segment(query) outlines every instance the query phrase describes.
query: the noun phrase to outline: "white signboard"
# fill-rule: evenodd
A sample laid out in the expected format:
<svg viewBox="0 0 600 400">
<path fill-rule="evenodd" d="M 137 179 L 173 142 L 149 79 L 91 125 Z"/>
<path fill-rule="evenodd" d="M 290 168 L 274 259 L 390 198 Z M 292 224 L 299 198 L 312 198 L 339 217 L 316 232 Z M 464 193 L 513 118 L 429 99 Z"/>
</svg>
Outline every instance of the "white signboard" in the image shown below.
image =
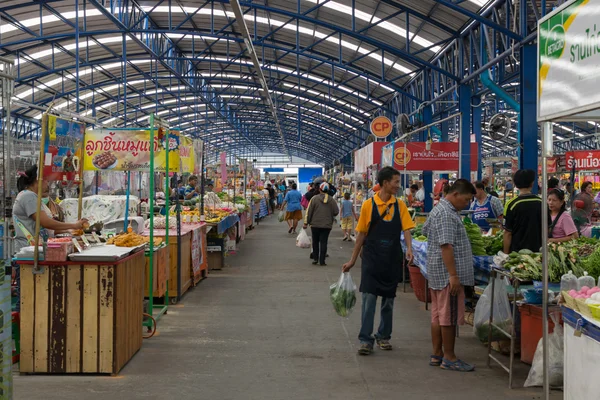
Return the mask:
<svg viewBox="0 0 600 400">
<path fill-rule="evenodd" d="M 546 121 L 555 119 L 584 120 L 600 117 L 600 0 L 574 0 L 551 13 L 538 23 L 538 108 L 537 117 L 538 121 Z"/>
</svg>

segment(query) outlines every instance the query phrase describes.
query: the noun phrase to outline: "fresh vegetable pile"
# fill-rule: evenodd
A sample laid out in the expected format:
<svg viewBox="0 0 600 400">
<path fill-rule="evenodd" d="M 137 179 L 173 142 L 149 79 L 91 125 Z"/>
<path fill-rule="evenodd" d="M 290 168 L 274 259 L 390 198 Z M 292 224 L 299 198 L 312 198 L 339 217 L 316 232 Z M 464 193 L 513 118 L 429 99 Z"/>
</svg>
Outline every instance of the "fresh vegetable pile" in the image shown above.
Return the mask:
<svg viewBox="0 0 600 400">
<path fill-rule="evenodd" d="M 483 236 L 484 246 L 487 255 L 492 256 L 496 255 L 498 252 L 503 250 L 503 232 L 501 231 L 494 236 Z"/>
<path fill-rule="evenodd" d="M 567 274 L 570 270 L 577 277 L 584 275 L 584 270 L 582 266 L 582 262 L 578 262 L 578 248 L 576 242 L 564 242 L 562 243 L 553 243 L 548 246 L 548 252 L 549 256 L 548 261 L 548 269 L 550 282 L 560 282 L 562 275 Z"/>
<path fill-rule="evenodd" d="M 463 220 L 463 221 L 471 246 L 473 255 L 478 256 L 483 256 L 487 255 L 485 248 L 485 244 L 479 226 L 473 223 L 470 218 L 466 217 Z"/>
<path fill-rule="evenodd" d="M 415 240 L 423 242 L 427 242 L 427 237 L 421 234 L 421 235 L 414 238 Z"/>
<path fill-rule="evenodd" d="M 581 262 L 581 265 L 585 271 L 587 271 L 589 275 L 596 277 L 600 277 L 600 247 L 596 247 L 596 249 L 586 258 Z"/>
<path fill-rule="evenodd" d="M 412 236 L 416 238 L 417 237 L 422 236 L 422 231 L 424 224 L 417 224 L 415 228 L 414 228 L 412 232 Z"/>
<path fill-rule="evenodd" d="M 534 253 L 526 249 L 524 249 L 518 252 L 512 252 L 509 257 L 503 265 L 505 269 L 512 271 L 513 275 L 517 278 L 525 281 L 538 280 L 542 280 L 542 266 L 541 262 L 542 258 L 540 253 Z"/>
</svg>

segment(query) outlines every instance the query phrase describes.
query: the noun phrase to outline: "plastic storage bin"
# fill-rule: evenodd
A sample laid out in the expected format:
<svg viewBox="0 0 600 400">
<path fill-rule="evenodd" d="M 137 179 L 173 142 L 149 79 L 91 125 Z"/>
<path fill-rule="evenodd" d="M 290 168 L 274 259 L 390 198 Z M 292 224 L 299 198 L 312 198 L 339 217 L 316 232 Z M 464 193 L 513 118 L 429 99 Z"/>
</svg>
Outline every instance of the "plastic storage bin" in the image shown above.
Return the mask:
<svg viewBox="0 0 600 400">
<path fill-rule="evenodd" d="M 542 307 L 529 304 L 524 304 L 519 306 L 519 309 L 521 321 L 521 361 L 531 365 L 534 357 L 538 342 L 543 337 L 542 320 Z M 548 316 L 549 332 L 552 333 L 554 328 L 554 324 Z M 563 324 L 561 315 L 561 325 Z"/>
<path fill-rule="evenodd" d="M 409 265 L 408 267 L 410 275 L 410 283 L 416 296 L 419 301 L 424 302 L 431 302 L 431 297 L 429 291 L 425 292 L 426 284 L 426 280 L 424 276 L 423 276 L 419 267 L 413 265 Z"/>
<path fill-rule="evenodd" d="M 73 244 L 69 242 L 63 243 L 48 243 L 46 252 L 45 256 L 45 260 L 48 261 L 58 262 L 67 261 L 67 256 L 73 252 Z"/>
</svg>

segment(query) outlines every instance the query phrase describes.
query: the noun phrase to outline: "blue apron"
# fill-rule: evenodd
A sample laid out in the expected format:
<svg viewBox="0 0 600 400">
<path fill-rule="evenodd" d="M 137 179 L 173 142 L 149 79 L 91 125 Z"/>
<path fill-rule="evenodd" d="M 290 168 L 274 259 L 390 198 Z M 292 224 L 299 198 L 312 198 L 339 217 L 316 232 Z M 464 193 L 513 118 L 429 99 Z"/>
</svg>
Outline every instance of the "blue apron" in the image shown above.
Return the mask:
<svg viewBox="0 0 600 400">
<path fill-rule="evenodd" d="M 485 203 L 480 206 L 476 199 L 470 208 L 474 212 L 471 217 L 472 221 L 476 224 L 483 230 L 488 230 L 491 228 L 490 224 L 485 219 L 492 219 L 497 218 L 493 210 L 491 203 L 491 196 L 488 195 Z"/>
<path fill-rule="evenodd" d="M 394 212 L 392 221 L 385 221 L 379 213 L 378 208 L 373 198 L 370 199 L 373 203 L 370 227 L 363 247 L 360 292 L 388 298 L 396 297 L 396 290 L 402 275 L 403 261 L 404 257 L 400 241 L 402 226 L 399 209 L 397 200 L 393 208 L 389 207 L 387 212 Z"/>
</svg>

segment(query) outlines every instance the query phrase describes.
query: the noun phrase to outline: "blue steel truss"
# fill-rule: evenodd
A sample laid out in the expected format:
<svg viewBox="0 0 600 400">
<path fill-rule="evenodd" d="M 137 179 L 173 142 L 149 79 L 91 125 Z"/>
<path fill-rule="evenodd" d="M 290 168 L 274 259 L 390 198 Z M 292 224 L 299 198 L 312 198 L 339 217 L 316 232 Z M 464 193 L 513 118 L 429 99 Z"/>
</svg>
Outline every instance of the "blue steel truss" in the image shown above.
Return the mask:
<svg viewBox="0 0 600 400">
<path fill-rule="evenodd" d="M 44 107 L 51 104 L 98 119 L 99 124 L 145 127 L 151 111 L 193 136 L 204 138 L 214 153 L 224 150 L 242 157 L 280 150 L 284 143 L 290 154 L 329 166 L 336 161 L 350 163 L 352 151 L 366 144 L 369 121 L 379 114 L 395 119 L 400 114 L 407 114 L 416 122 L 434 122 L 460 110 L 468 123 L 459 134 L 456 120 L 438 124 L 439 140 L 457 140 L 470 132 L 477 136 L 482 157 L 518 153 L 524 166 L 537 165 L 537 127 L 529 82 L 535 78 L 535 66 L 531 64 L 536 21 L 562 1 L 520 0 L 516 9 L 511 0 L 495 0 L 476 11 L 469 2 L 457 0 L 430 0 L 430 12 L 424 13 L 393 0 L 375 0 L 370 10 L 358 2 L 337 0 L 353 11 L 345 16 L 332 0 L 240 1 L 284 134 L 283 144 L 255 81 L 253 71 L 227 0 L 181 1 L 159 1 L 146 8 L 132 0 L 43 0 L 0 7 L 0 19 L 18 33 L 0 41 L 0 54 L 26 61 L 18 63 L 15 93 L 23 100 Z M 596 126 L 582 123 L 556 126 L 558 153 L 577 148 L 596 148 L 596 139 L 579 136 L 595 134 Z M 496 143 L 486 138 L 485 124 L 496 112 L 514 112 L 514 131 L 504 142 Z M 32 117 L 40 112 L 26 107 L 15 109 L 14 136 L 35 138 L 40 123 Z M 392 23 L 406 31 L 398 40 L 389 40 L 382 32 Z M 65 28 L 47 33 L 41 18 L 51 15 Z M 22 23 L 22 15 L 40 19 L 39 23 Z M 461 27 L 446 22 L 451 17 L 465 22 Z M 510 99 L 526 105 L 513 111 Z M 366 12 L 373 16 L 367 22 L 359 13 Z M 428 39 L 428 46 L 417 40 L 417 36 Z M 380 7 L 395 11 L 380 14 Z M 410 139 L 423 141 L 423 133 Z M 330 18 L 319 18 L 324 13 L 330 13 Z M 105 42 L 106 37 L 122 39 Z M 50 52 L 43 56 L 36 56 L 41 51 Z"/>
</svg>

